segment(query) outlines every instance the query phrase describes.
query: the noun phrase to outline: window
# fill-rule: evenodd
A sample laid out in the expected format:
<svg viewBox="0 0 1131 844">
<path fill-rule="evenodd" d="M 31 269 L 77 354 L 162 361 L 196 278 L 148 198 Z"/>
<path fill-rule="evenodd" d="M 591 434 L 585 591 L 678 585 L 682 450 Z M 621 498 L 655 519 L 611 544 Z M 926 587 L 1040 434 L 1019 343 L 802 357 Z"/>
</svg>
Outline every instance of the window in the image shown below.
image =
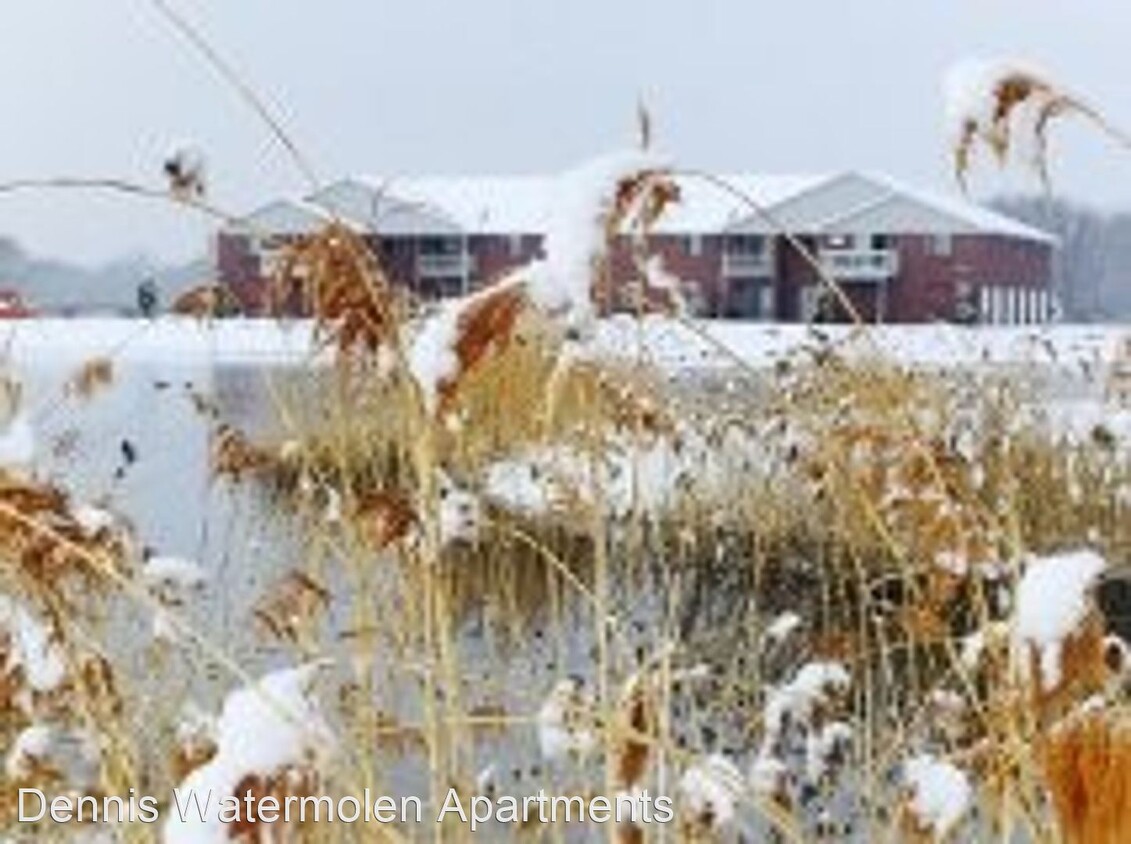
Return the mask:
<svg viewBox="0 0 1131 844">
<path fill-rule="evenodd" d="M 702 254 L 702 237 L 699 235 L 681 235 L 670 238 L 670 243 L 672 248 L 690 256 L 698 256 Z M 664 244 L 668 243 L 666 238 Z"/>
<path fill-rule="evenodd" d="M 511 257 L 521 257 L 523 254 L 523 238 L 521 234 L 513 234 L 507 237 L 508 243 L 507 245 L 508 253 Z"/>
<path fill-rule="evenodd" d="M 952 235 L 944 233 L 942 234 L 935 234 L 930 237 L 928 248 L 929 253 L 938 257 L 947 257 L 951 256 L 953 248 Z"/>
<path fill-rule="evenodd" d="M 854 244 L 854 238 L 850 235 L 838 234 L 836 235 L 827 235 L 824 240 L 825 247 L 829 249 L 851 249 Z"/>
<path fill-rule="evenodd" d="M 424 254 L 457 254 L 462 251 L 460 239 L 453 237 L 422 237 L 419 242 L 419 251 Z"/>
<path fill-rule="evenodd" d="M 873 234 L 870 239 L 870 249 L 877 251 L 890 250 L 894 244 L 893 239 L 890 235 L 882 234 Z"/>
<path fill-rule="evenodd" d="M 765 240 L 762 236 L 756 235 L 733 235 L 727 238 L 726 245 L 726 251 L 731 254 L 756 255 L 762 255 L 765 249 Z"/>
</svg>

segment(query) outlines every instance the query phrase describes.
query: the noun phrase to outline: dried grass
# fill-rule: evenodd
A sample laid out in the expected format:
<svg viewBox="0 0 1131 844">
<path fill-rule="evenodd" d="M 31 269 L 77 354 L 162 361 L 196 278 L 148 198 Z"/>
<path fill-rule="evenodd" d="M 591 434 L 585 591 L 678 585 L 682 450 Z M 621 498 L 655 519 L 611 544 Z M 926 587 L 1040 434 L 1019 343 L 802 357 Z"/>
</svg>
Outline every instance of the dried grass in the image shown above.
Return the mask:
<svg viewBox="0 0 1131 844">
<path fill-rule="evenodd" d="M 1126 840 L 1131 824 L 1131 725 L 1126 712 L 1098 710 L 1072 715 L 1049 732 L 1041 747 L 1045 778 L 1052 796 L 1060 833 L 1068 844 L 1117 844 Z"/>
<path fill-rule="evenodd" d="M 391 287 L 378 261 L 364 239 L 345 224 L 334 222 L 314 234 L 301 237 L 284 251 L 278 273 L 272 283 L 271 310 L 277 314 L 304 313 L 313 315 L 326 344 L 334 347 L 344 355 L 354 351 L 374 353 L 383 346 L 397 346 L 400 317 Z"/>
<path fill-rule="evenodd" d="M 109 357 L 94 357 L 84 363 L 68 382 L 68 392 L 82 399 L 91 399 L 99 392 L 111 386 L 114 380 L 114 363 Z"/>
</svg>

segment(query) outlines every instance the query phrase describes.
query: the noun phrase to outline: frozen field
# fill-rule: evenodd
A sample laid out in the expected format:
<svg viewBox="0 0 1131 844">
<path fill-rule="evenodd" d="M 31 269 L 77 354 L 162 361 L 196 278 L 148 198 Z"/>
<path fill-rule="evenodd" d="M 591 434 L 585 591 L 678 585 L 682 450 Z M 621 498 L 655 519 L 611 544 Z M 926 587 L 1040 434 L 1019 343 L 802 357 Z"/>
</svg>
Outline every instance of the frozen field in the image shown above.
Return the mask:
<svg viewBox="0 0 1131 844">
<path fill-rule="evenodd" d="M 695 322 L 693 329 L 669 319 L 618 317 L 600 322 L 594 337 L 582 345 L 594 355 L 640 356 L 668 370 L 727 367 L 736 356 L 752 367 L 767 367 L 815 345 L 818 337 L 827 338 L 838 351 L 863 356 L 881 354 L 901 363 L 944 367 L 988 365 L 1048 365 L 1085 371 L 1116 366 L 1131 367 L 1131 325 L 966 326 L 948 324 L 853 327 L 706 321 Z M 313 327 L 309 321 L 252 319 L 206 321 L 168 317 L 150 321 L 118 319 L 46 319 L 18 320 L 0 324 L 0 342 L 14 361 L 23 365 L 43 358 L 111 355 L 125 359 L 211 359 L 221 363 L 297 363 L 309 361 L 315 354 Z"/>
</svg>

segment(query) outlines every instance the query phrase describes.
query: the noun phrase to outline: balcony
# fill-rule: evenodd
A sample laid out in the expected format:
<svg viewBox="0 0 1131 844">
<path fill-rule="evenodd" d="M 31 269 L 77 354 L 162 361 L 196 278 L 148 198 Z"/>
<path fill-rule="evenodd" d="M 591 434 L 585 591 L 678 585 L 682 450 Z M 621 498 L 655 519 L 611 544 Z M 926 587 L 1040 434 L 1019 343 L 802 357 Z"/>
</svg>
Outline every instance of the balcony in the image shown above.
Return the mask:
<svg viewBox="0 0 1131 844">
<path fill-rule="evenodd" d="M 770 278 L 773 273 L 773 263 L 769 252 L 724 252 L 722 256 L 722 275 L 727 278 Z"/>
<path fill-rule="evenodd" d="M 417 273 L 420 278 L 441 278 L 462 277 L 472 274 L 472 260 L 470 254 L 458 253 L 422 253 L 417 256 Z"/>
<path fill-rule="evenodd" d="M 835 250 L 827 249 L 820 252 L 820 263 L 824 271 L 832 277 L 838 279 L 864 281 L 877 281 L 897 276 L 899 266 L 898 253 L 891 249 L 877 250 Z"/>
</svg>

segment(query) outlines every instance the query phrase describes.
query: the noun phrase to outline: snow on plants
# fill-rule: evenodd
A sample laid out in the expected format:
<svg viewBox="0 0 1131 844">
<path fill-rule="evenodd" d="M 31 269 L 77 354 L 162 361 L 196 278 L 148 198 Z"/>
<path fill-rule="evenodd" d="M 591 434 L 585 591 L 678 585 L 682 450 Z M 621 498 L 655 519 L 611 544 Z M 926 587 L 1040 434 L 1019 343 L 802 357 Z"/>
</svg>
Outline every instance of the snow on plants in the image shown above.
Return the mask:
<svg viewBox="0 0 1131 844">
<path fill-rule="evenodd" d="M 745 779 L 733 762 L 721 754 L 716 753 L 699 759 L 684 771 L 679 781 L 678 788 L 683 805 L 694 819 L 716 829 L 729 827 L 735 819 L 737 804 L 745 790 Z"/>
<path fill-rule="evenodd" d="M 1062 674 L 1061 656 L 1064 643 L 1082 624 L 1090 609 L 1089 594 L 1106 565 L 1105 560 L 1093 551 L 1084 550 L 1032 559 L 1027 566 L 1016 591 L 1015 639 L 1026 648 L 1031 648 L 1038 654 L 1042 687 L 1049 689 L 1055 688 L 1060 682 Z"/>
<path fill-rule="evenodd" d="M 937 759 L 927 753 L 904 761 L 903 780 L 909 792 L 909 808 L 921 828 L 928 830 L 936 840 L 941 840 L 950 833 L 966 813 L 971 803 L 973 791 L 969 779 L 965 773 L 947 761 Z"/>
<path fill-rule="evenodd" d="M 617 207 L 623 185 L 663 169 L 666 163 L 648 152 L 624 151 L 592 159 L 559 176 L 553 190 L 550 220 L 545 239 L 545 258 L 530 267 L 530 294 L 534 304 L 549 314 L 562 315 L 573 325 L 586 325 L 593 315 L 592 284 L 599 260 L 606 250 L 610 227 L 618 216 L 631 220 L 640 210 Z M 638 201 L 647 198 L 641 191 L 637 197 Z"/>
<path fill-rule="evenodd" d="M 554 761 L 576 756 L 585 756 L 597 746 L 598 738 L 592 727 L 590 710 L 593 703 L 584 692 L 582 682 L 575 678 L 563 678 L 554 686 L 537 713 L 536 720 L 538 739 L 542 755 L 547 760 Z"/>
<path fill-rule="evenodd" d="M 248 776 L 270 777 L 289 767 L 317 766 L 334 745 L 333 736 L 312 693 L 313 685 L 324 664 L 309 663 L 297 668 L 279 670 L 266 675 L 254 683 L 231 692 L 225 700 L 215 727 L 216 754 L 210 761 L 190 773 L 180 786 L 181 790 L 207 794 L 211 791 L 216 801 L 233 795 L 238 785 Z M 215 811 L 201 820 L 190 812 L 183 817 L 173 812 L 165 826 L 165 841 L 169 844 L 205 844 L 230 840 L 229 832 Z"/>
</svg>

